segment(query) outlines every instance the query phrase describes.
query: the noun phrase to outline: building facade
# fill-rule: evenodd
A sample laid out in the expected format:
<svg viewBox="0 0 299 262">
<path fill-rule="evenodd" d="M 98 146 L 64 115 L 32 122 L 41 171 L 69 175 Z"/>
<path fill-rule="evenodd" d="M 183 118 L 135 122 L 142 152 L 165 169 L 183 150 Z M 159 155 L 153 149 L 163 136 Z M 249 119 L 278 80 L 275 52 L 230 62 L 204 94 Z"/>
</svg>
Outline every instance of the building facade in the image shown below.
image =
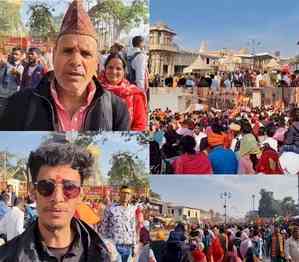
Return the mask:
<svg viewBox="0 0 299 262">
<path fill-rule="evenodd" d="M 158 23 L 151 26 L 150 29 L 149 48 L 150 52 L 149 63 L 150 73 L 153 75 L 159 75 L 165 77 L 177 74 L 182 73 L 184 68 L 190 65 L 196 58 L 198 54 L 196 53 L 180 49 L 174 42 L 174 38 L 176 35 L 176 33 L 164 23 Z"/>
</svg>

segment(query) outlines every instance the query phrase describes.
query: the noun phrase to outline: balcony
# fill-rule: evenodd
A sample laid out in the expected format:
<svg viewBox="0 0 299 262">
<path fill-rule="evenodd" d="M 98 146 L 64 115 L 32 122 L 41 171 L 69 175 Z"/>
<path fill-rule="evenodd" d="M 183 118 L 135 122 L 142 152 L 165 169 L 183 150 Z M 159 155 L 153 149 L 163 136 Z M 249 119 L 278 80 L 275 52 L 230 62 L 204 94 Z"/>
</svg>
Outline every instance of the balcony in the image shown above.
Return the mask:
<svg viewBox="0 0 299 262">
<path fill-rule="evenodd" d="M 149 45 L 150 51 L 155 51 L 153 50 L 157 51 L 155 50 L 162 51 L 177 52 L 178 52 L 177 48 L 173 46 L 169 45 L 161 44 L 151 44 Z"/>
</svg>

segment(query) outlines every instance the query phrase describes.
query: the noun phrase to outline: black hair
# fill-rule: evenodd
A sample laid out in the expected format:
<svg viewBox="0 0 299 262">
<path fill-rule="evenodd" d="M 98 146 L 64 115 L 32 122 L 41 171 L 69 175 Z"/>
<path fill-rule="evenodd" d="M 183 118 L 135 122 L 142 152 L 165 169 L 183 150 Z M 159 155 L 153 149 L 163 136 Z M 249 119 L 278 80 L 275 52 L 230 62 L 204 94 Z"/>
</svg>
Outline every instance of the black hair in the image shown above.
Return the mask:
<svg viewBox="0 0 299 262">
<path fill-rule="evenodd" d="M 194 149 L 196 145 L 196 142 L 193 136 L 189 136 L 187 135 L 188 136 L 183 136 L 180 141 L 180 146 L 182 150 L 183 153 L 195 154 L 195 149 Z"/>
<path fill-rule="evenodd" d="M 291 118 L 293 122 L 299 121 L 299 108 L 297 107 L 298 108 L 293 108 L 291 112 L 290 113 Z"/>
<path fill-rule="evenodd" d="M 14 47 L 13 49 L 12 47 L 12 52 L 19 51 L 23 54 L 24 53 L 24 49 L 23 49 L 20 47 Z"/>
<path fill-rule="evenodd" d="M 30 52 L 34 52 L 39 55 L 41 55 L 41 50 L 39 48 L 35 47 L 32 47 L 28 49 L 28 54 Z"/>
<path fill-rule="evenodd" d="M 269 126 L 267 129 L 266 133 L 268 137 L 273 137 L 276 131 L 276 130 L 275 126 Z"/>
<path fill-rule="evenodd" d="M 125 185 L 122 185 L 120 189 L 120 191 L 127 189 L 130 189 L 129 186 Z"/>
<path fill-rule="evenodd" d="M 68 143 L 49 143 L 41 146 L 35 151 L 31 151 L 28 161 L 27 167 L 30 172 L 31 180 L 32 182 L 36 182 L 40 168 L 45 165 L 54 167 L 60 165 L 70 165 L 71 167 L 79 172 L 81 180 L 81 184 L 83 184 L 84 179 L 94 174 L 94 159 L 91 154 L 85 149 L 76 145 Z"/>
<path fill-rule="evenodd" d="M 198 147 L 200 147 L 200 151 L 204 151 L 204 150 L 208 149 L 209 145 L 208 142 L 208 138 L 207 137 L 203 137 L 200 142 L 200 146 Z"/>
<path fill-rule="evenodd" d="M 121 54 L 117 53 L 111 53 L 107 58 L 104 65 L 105 69 L 106 69 L 107 66 L 110 61 L 111 60 L 115 58 L 120 59 L 122 63 L 124 71 L 125 71 L 126 67 L 126 62 Z"/>
<path fill-rule="evenodd" d="M 144 38 L 141 36 L 136 36 L 132 39 L 132 43 L 133 47 L 139 47 L 142 42 L 144 42 Z"/>
</svg>

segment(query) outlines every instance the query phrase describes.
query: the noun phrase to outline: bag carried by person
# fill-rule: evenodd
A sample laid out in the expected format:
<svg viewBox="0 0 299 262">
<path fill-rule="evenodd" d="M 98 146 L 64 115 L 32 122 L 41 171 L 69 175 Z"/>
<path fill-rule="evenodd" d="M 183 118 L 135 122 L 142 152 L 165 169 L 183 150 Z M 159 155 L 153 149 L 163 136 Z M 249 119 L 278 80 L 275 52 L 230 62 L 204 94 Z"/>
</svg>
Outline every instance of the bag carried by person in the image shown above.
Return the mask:
<svg viewBox="0 0 299 262">
<path fill-rule="evenodd" d="M 136 84 L 136 74 L 135 69 L 132 67 L 132 63 L 135 58 L 140 54 L 141 54 L 141 52 L 137 52 L 135 53 L 131 56 L 126 56 L 127 68 L 127 79 L 130 83 L 135 84 Z"/>
</svg>

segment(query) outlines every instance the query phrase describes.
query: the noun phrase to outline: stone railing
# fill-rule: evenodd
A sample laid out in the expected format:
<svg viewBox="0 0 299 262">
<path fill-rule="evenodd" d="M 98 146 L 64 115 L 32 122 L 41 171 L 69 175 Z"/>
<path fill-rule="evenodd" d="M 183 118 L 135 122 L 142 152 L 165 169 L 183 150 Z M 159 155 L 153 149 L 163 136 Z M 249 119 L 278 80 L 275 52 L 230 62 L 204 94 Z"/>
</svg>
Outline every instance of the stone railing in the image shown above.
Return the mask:
<svg viewBox="0 0 299 262">
<path fill-rule="evenodd" d="M 176 52 L 178 51 L 177 48 L 174 47 L 174 46 L 162 44 L 151 44 L 149 47 L 149 49 L 150 51 L 155 50 L 160 50 L 167 51 Z"/>
</svg>

